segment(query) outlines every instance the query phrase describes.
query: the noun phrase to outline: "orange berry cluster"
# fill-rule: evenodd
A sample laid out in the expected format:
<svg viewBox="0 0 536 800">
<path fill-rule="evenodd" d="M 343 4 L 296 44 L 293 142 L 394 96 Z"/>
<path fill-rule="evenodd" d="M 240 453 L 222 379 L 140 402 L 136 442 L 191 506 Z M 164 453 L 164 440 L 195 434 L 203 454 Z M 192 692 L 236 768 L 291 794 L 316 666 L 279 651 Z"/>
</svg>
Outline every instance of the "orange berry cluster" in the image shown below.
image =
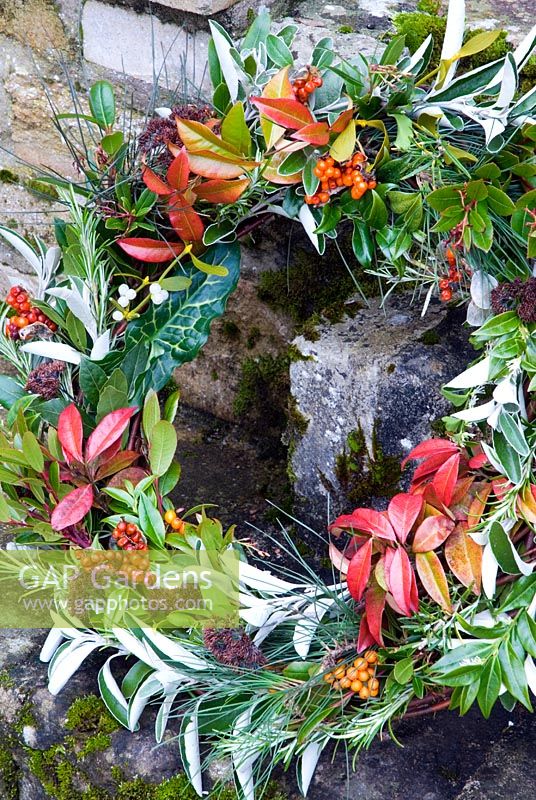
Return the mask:
<svg viewBox="0 0 536 800">
<path fill-rule="evenodd" d="M 166 511 L 164 517 L 164 521 L 175 531 L 181 534 L 184 533 L 185 527 L 185 522 L 180 518 L 175 510 L 171 509 Z"/>
<path fill-rule="evenodd" d="M 122 520 L 117 524 L 112 533 L 112 537 L 115 541 L 118 548 L 125 550 L 148 550 L 147 544 L 143 537 L 142 533 L 136 525 Z"/>
<path fill-rule="evenodd" d="M 314 195 L 306 195 L 305 202 L 310 205 L 318 205 L 328 203 L 331 193 L 337 191 L 342 188 L 347 187 L 351 189 L 351 195 L 354 200 L 360 199 L 367 190 L 375 188 L 377 183 L 370 173 L 366 174 L 364 168 L 367 159 L 363 153 L 357 152 L 347 162 L 339 163 L 329 156 L 320 159 L 314 169 L 314 175 L 320 179 L 320 187 Z"/>
<path fill-rule="evenodd" d="M 366 700 L 370 697 L 376 697 L 379 693 L 379 681 L 375 676 L 378 663 L 378 656 L 375 650 L 368 650 L 363 656 L 356 659 L 351 666 L 341 665 L 336 667 L 333 671 L 324 675 L 324 680 L 334 689 L 341 691 L 349 691 L 358 695 L 360 699 Z"/>
<path fill-rule="evenodd" d="M 91 550 L 75 550 L 75 556 L 85 570 L 89 571 L 103 564 L 109 565 L 110 569 L 121 570 L 131 569 L 135 568 L 145 570 L 149 569 L 150 565 L 150 561 L 149 556 L 140 554 L 128 555 L 126 553 L 116 550 L 105 550 L 101 551 Z"/>
<path fill-rule="evenodd" d="M 14 286 L 10 290 L 5 300 L 6 304 L 15 310 L 16 314 L 8 318 L 6 325 L 5 334 L 10 338 L 18 341 L 20 329 L 37 322 L 44 324 L 52 331 L 57 331 L 57 325 L 51 321 L 48 317 L 37 308 L 32 305 L 27 291 L 20 286 Z"/>
<path fill-rule="evenodd" d="M 305 77 L 298 78 L 293 81 L 292 86 L 298 100 L 303 103 L 307 103 L 309 96 L 318 88 L 323 84 L 322 78 L 317 70 L 309 68 Z"/>
<path fill-rule="evenodd" d="M 454 249 L 448 245 L 444 254 L 449 265 L 449 275 L 442 278 L 439 281 L 440 297 L 442 301 L 447 302 L 451 300 L 453 293 L 452 284 L 460 282 L 461 275 L 457 268 L 457 261 Z"/>
</svg>

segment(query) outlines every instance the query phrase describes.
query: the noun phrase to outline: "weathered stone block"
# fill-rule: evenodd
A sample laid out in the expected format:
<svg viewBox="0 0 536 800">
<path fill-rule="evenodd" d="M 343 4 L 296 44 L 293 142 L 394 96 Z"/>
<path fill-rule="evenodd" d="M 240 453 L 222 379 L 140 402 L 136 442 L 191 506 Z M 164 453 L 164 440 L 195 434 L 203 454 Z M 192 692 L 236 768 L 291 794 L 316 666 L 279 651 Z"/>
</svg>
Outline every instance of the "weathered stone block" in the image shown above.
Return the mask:
<svg viewBox="0 0 536 800">
<path fill-rule="evenodd" d="M 294 444 L 291 460 L 297 498 L 309 519 L 325 520 L 329 501 L 331 517 L 349 507 L 338 477 L 337 458 L 344 450 L 348 434 L 361 426 L 370 446 L 374 431 L 383 453 L 402 457 L 417 443 L 431 434 L 431 422 L 448 412 L 448 404 L 440 395 L 440 386 L 465 367 L 475 355 L 467 340 L 468 335 L 462 327 L 463 316 L 458 313 L 455 319 L 437 304 L 430 307 L 425 317 L 421 318 L 419 305 L 411 306 L 408 296 L 397 296 L 385 311 L 375 302 L 354 317 L 335 325 L 321 326 L 318 339 L 315 343 L 298 336 L 294 343 L 305 358 L 290 365 L 291 391 L 297 410 L 308 422 L 306 433 Z"/>
<path fill-rule="evenodd" d="M 227 9 L 236 4 L 237 0 L 158 0 L 158 4 L 169 8 L 185 12 L 197 14 L 205 16 L 209 16 Z"/>
<path fill-rule="evenodd" d="M 207 72 L 207 50 L 209 34 L 204 31 L 190 32 L 175 24 L 161 22 L 156 16 L 136 12 L 132 9 L 109 5 L 99 0 L 88 0 L 84 5 L 82 15 L 83 51 L 86 59 L 106 68 L 152 83 L 154 75 L 159 76 L 159 82 L 169 84 L 170 88 L 183 85 L 185 77 L 189 85 L 198 88 L 208 85 Z"/>
</svg>

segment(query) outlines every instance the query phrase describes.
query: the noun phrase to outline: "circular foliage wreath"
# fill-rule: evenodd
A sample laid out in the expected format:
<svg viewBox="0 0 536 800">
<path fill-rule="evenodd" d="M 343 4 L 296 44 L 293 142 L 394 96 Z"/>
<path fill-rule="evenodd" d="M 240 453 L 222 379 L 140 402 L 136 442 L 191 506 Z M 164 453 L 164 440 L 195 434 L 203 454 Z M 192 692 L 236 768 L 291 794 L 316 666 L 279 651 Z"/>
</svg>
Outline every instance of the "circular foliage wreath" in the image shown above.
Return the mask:
<svg viewBox="0 0 536 800">
<path fill-rule="evenodd" d="M 49 664 L 50 691 L 57 694 L 91 651 L 111 652 L 98 677 L 102 697 L 114 717 L 133 732 L 147 703 L 157 704 L 156 739 L 161 742 L 170 715 L 182 717 L 179 739 L 184 768 L 198 793 L 202 793 L 201 737 L 212 744 L 211 756 L 231 758 L 238 791 L 248 800 L 267 782 L 272 766 L 297 760 L 299 784 L 305 794 L 324 747 L 340 741 L 356 753 L 396 719 L 451 708 L 463 714 L 476 702 L 486 717 L 498 700 L 509 709 L 519 702 L 531 711 L 530 691 L 536 694 L 536 481 L 534 472 L 536 364 L 536 281 L 530 266 L 536 252 L 536 88 L 520 94 L 519 79 L 536 43 L 536 29 L 502 58 L 486 62 L 485 53 L 499 34 L 485 31 L 465 39 L 463 2 L 453 0 L 439 63 L 431 63 L 435 43 L 429 36 L 414 53 L 407 53 L 404 37 L 393 37 L 378 58 L 337 58 L 329 38 L 317 43 L 309 64 L 295 64 L 290 48 L 297 28 L 291 24 L 273 34 L 268 12 L 261 12 L 240 43 L 213 21 L 208 64 L 214 92 L 209 105 L 185 103 L 156 109 L 140 126 L 118 126 L 113 86 L 104 80 L 94 84 L 73 115 L 56 115 L 56 122 L 79 170 L 77 181 L 42 173 L 67 212 L 55 225 L 56 247 L 30 241 L 2 226 L 0 234 L 30 262 L 38 281 L 11 288 L 2 310 L 0 351 L 16 374 L 0 376 L 0 403 L 9 411 L 0 436 L 0 518 L 15 534 L 1 569 L 5 577 L 15 569 L 18 552 L 71 554 L 84 566 L 115 564 L 143 574 L 170 552 L 197 566 L 235 556 L 236 614 L 210 627 L 187 626 L 170 616 L 155 626 L 149 617 L 104 616 L 81 628 L 59 609 L 41 655 Z M 289 536 L 282 545 L 296 566 L 270 573 L 202 507 L 177 511 L 170 497 L 181 475 L 175 455 L 177 392 L 161 403 L 158 396 L 176 367 L 195 357 L 238 282 L 241 255 L 237 242 L 270 214 L 300 222 L 320 254 L 328 241 L 349 230 L 357 266 L 381 279 L 387 291 L 408 284 L 427 307 L 432 297 L 465 304 L 479 358 L 442 390 L 454 409 L 444 420 L 446 435 L 419 443 L 404 461 L 414 467 L 408 491 L 397 494 L 385 510 L 359 508 L 331 522 L 328 544 L 334 575 L 329 585 L 301 558 Z M 481 65 L 461 72 L 459 61 L 478 54 Z M 117 658 L 127 666 L 120 684 L 113 673 Z"/>
</svg>

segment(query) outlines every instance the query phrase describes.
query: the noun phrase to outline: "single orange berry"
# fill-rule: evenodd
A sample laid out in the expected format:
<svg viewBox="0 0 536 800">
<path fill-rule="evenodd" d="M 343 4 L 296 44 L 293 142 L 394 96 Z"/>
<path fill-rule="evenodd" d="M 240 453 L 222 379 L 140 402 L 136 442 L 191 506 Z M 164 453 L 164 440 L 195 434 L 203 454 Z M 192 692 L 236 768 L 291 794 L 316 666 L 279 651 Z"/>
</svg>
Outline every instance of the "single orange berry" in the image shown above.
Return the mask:
<svg viewBox="0 0 536 800">
<path fill-rule="evenodd" d="M 331 683 L 333 682 L 334 678 L 332 673 L 328 673 L 323 676 L 324 681 Z"/>
<path fill-rule="evenodd" d="M 177 516 L 176 512 L 173 510 L 169 510 L 165 512 L 164 519 L 167 524 L 171 524 L 173 521 Z"/>
<path fill-rule="evenodd" d="M 366 660 L 362 657 L 358 657 L 354 662 L 354 667 L 358 669 L 362 669 L 367 667 L 367 665 Z"/>
<path fill-rule="evenodd" d="M 171 526 L 173 530 L 179 532 L 179 533 L 183 533 L 185 528 L 185 524 L 184 521 L 177 517 L 171 522 Z"/>
<path fill-rule="evenodd" d="M 340 683 L 341 689 L 347 689 L 351 687 L 351 685 L 352 681 L 347 677 L 345 677 L 340 680 Z"/>
<path fill-rule="evenodd" d="M 365 683 L 369 680 L 369 675 L 368 670 L 364 669 L 359 671 L 358 675 L 358 679 Z"/>
<path fill-rule="evenodd" d="M 444 278 L 439 281 L 439 286 L 440 290 L 447 289 L 451 288 L 450 287 L 450 283 L 449 279 L 445 278 Z"/>
<path fill-rule="evenodd" d="M 445 289 L 440 292 L 440 297 L 442 301 L 446 302 L 452 299 L 452 291 L 449 287 L 449 289 Z"/>
<path fill-rule="evenodd" d="M 321 170 L 318 166 L 316 167 L 315 167 L 313 171 L 315 176 L 319 178 L 322 178 L 324 174 L 324 170 Z"/>
<path fill-rule="evenodd" d="M 321 192 L 318 196 L 320 200 L 321 203 L 325 203 L 329 201 L 329 193 L 327 192 Z"/>
<path fill-rule="evenodd" d="M 345 667 L 337 667 L 339 668 L 335 669 L 333 673 L 336 679 L 340 679 L 345 677 L 346 673 L 346 671 Z"/>
<path fill-rule="evenodd" d="M 376 663 L 377 663 L 378 659 L 378 655 L 376 651 L 372 650 L 369 650 L 365 652 L 364 657 L 367 662 L 371 664 Z"/>
<path fill-rule="evenodd" d="M 369 681 L 368 685 L 370 690 L 373 691 L 378 689 L 379 687 L 379 682 L 378 680 L 373 678 Z"/>
<path fill-rule="evenodd" d="M 363 686 L 359 692 L 359 697 L 362 699 L 368 699 L 370 696 L 370 691 L 367 686 Z"/>
<path fill-rule="evenodd" d="M 352 691 L 357 693 L 358 692 L 363 688 L 363 683 L 359 680 L 356 680 L 352 681 L 351 686 Z"/>
</svg>

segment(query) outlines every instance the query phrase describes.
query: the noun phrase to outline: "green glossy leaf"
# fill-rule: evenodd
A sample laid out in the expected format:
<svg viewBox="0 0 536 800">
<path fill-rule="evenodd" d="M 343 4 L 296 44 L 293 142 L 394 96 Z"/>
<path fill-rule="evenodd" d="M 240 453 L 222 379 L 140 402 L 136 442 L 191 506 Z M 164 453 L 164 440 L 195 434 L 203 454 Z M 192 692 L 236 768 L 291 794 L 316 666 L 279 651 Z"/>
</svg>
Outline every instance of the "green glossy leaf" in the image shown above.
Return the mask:
<svg viewBox="0 0 536 800">
<path fill-rule="evenodd" d="M 38 473 L 43 472 L 44 468 L 44 457 L 38 441 L 34 434 L 30 431 L 26 431 L 22 438 L 22 450 L 30 466 Z"/>
<path fill-rule="evenodd" d="M 519 574 L 519 568 L 514 557 L 512 552 L 513 544 L 501 525 L 497 522 L 494 522 L 490 529 L 489 539 L 492 551 L 502 571 L 509 574 Z"/>
<path fill-rule="evenodd" d="M 523 662 L 514 650 L 511 643 L 506 642 L 499 648 L 499 658 L 503 681 L 511 695 L 520 702 L 530 711 L 532 711 L 532 707 L 530 702 L 525 672 Z"/>
<path fill-rule="evenodd" d="M 535 658 L 536 656 L 536 623 L 524 609 L 519 615 L 516 621 L 516 634 L 525 651 Z"/>
<path fill-rule="evenodd" d="M 489 659 L 484 668 L 481 675 L 477 698 L 479 706 L 484 717 L 488 719 L 494 705 L 498 698 L 501 686 L 501 667 L 497 658 L 495 657 Z"/>
<path fill-rule="evenodd" d="M 163 547 L 165 539 L 165 526 L 161 515 L 146 495 L 142 494 L 139 498 L 138 505 L 138 511 L 140 523 L 142 531 L 151 542 L 158 547 Z"/>
<path fill-rule="evenodd" d="M 3 408 L 10 409 L 16 401 L 27 395 L 27 393 L 19 382 L 13 377 L 6 375 L 0 375 L 0 404 Z"/>
<path fill-rule="evenodd" d="M 413 662 L 411 658 L 405 658 L 395 664 L 393 672 L 394 679 L 399 683 L 403 685 L 409 683 L 412 679 L 414 672 Z"/>
<path fill-rule="evenodd" d="M 515 205 L 505 192 L 492 185 L 488 185 L 488 206 L 496 213 L 502 216 L 509 216 L 515 211 Z"/>
<path fill-rule="evenodd" d="M 153 475 L 164 475 L 172 463 L 175 453 L 177 445 L 177 434 L 172 424 L 166 420 L 162 420 L 155 423 L 152 428 L 149 437 L 149 462 Z"/>
<path fill-rule="evenodd" d="M 142 428 L 146 440 L 150 441 L 152 432 L 155 426 L 161 420 L 160 407 L 157 393 L 152 389 L 150 389 L 146 396 L 143 408 L 142 419 Z"/>
<path fill-rule="evenodd" d="M 108 128 L 114 123 L 115 117 L 115 100 L 113 87 L 111 83 L 105 80 L 101 80 L 96 82 L 91 88 L 89 94 L 89 104 L 91 112 L 97 123 L 102 128 Z"/>
<path fill-rule="evenodd" d="M 86 399 L 94 406 L 98 404 L 102 388 L 105 384 L 107 379 L 107 373 L 95 362 L 86 357 L 82 357 L 79 370 L 79 377 L 80 387 Z"/>
<path fill-rule="evenodd" d="M 536 595 L 536 573 L 526 576 L 520 577 L 512 584 L 508 593 L 500 608 L 500 612 L 506 612 L 520 608 L 524 608 L 529 606 Z"/>
<path fill-rule="evenodd" d="M 374 245 L 374 241 L 370 229 L 367 224 L 358 219 L 354 219 L 352 241 L 352 246 L 354 254 L 357 260 L 363 267 L 367 268 L 371 266 L 375 250 Z"/>
</svg>

